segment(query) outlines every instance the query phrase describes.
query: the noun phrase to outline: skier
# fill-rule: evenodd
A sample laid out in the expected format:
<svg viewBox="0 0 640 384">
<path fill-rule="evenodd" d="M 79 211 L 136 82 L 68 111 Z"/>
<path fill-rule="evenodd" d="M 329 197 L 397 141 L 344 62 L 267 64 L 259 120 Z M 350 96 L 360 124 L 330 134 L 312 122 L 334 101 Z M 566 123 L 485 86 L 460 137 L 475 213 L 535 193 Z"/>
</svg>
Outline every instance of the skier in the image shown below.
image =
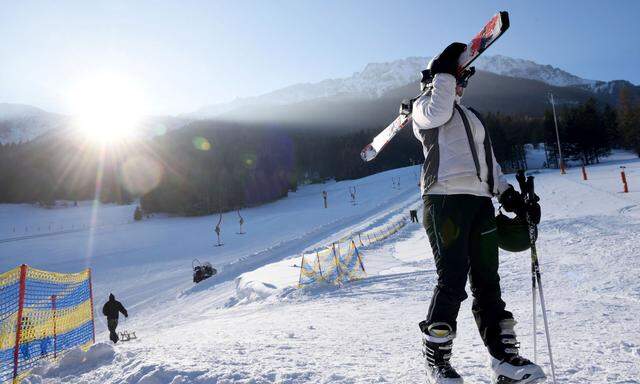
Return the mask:
<svg viewBox="0 0 640 384">
<path fill-rule="evenodd" d="M 413 209 L 409 211 L 410 213 L 410 217 L 412 222 L 419 223 L 419 222 L 417 214 L 417 210 Z"/>
<path fill-rule="evenodd" d="M 103 307 L 102 312 L 107 318 L 107 325 L 110 332 L 110 339 L 114 344 L 118 342 L 119 338 L 116 332 L 116 329 L 118 325 L 119 313 L 122 313 L 127 319 L 128 313 L 124 307 L 119 301 L 115 300 L 115 296 L 111 293 L 109 296 L 109 300 L 105 303 Z"/>
<path fill-rule="evenodd" d="M 490 355 L 491 366 L 497 383 L 532 383 L 544 380 L 545 375 L 539 366 L 520 356 L 514 327 L 516 323 L 511 312 L 505 311 L 505 304 L 501 297 L 498 270 L 498 251 L 494 208 L 491 199 L 496 195 L 506 211 L 512 212 L 524 208 L 523 198 L 506 181 L 494 156 L 489 135 L 477 113 L 459 104 L 467 79 L 458 73 L 458 58 L 467 46 L 462 43 L 452 43 L 442 53 L 431 60 L 423 74 L 421 87 L 427 91 L 413 103 L 413 131 L 417 139 L 421 141 L 425 158 L 421 178 L 421 190 L 424 206 L 423 222 L 433 251 L 438 277 L 426 319 L 419 324 L 422 333 L 429 383 L 460 384 L 464 381 L 450 364 L 453 341 L 456 335 L 456 320 L 461 302 L 467 298 L 465 287 L 468 275 L 474 300 L 472 310 L 480 333 Z"/>
</svg>

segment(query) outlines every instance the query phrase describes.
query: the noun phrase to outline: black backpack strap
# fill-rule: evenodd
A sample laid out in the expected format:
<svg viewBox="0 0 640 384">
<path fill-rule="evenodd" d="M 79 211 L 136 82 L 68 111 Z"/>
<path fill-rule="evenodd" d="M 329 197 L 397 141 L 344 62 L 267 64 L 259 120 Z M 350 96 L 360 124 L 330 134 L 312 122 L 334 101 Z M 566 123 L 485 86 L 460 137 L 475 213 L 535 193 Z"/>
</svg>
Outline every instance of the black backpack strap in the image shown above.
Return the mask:
<svg viewBox="0 0 640 384">
<path fill-rule="evenodd" d="M 470 126 L 470 124 L 464 112 L 460 106 L 455 102 L 454 107 L 460 115 L 465 129 L 469 144 L 471 153 L 474 161 L 477 176 L 479 180 L 481 180 L 479 160 L 472 132 Z"/>
<path fill-rule="evenodd" d="M 480 113 L 473 108 L 467 107 L 478 119 L 482 125 L 485 132 L 485 138 L 483 144 L 485 152 L 485 159 L 488 169 L 488 176 L 487 181 L 489 188 L 491 194 L 494 194 L 494 183 L 495 185 L 493 170 L 493 153 L 491 140 L 489 132 L 487 127 Z"/>
</svg>

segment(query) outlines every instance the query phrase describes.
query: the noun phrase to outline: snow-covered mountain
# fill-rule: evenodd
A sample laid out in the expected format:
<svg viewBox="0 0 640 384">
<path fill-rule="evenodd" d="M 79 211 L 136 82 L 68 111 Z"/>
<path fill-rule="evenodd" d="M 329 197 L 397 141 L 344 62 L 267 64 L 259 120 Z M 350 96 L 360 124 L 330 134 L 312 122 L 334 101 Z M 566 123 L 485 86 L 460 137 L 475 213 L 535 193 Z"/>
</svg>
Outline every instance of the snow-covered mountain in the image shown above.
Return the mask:
<svg viewBox="0 0 640 384">
<path fill-rule="evenodd" d="M 0 143 L 21 142 L 28 141 L 52 129 L 62 127 L 69 119 L 65 116 L 53 113 L 29 105 L 6 103 L 0 103 Z"/>
<path fill-rule="evenodd" d="M 477 69 L 503 75 L 541 81 L 548 84 L 556 86 L 587 85 L 595 84 L 595 80 L 589 80 L 578 77 L 559 68 L 548 65 L 540 64 L 530 60 L 519 59 L 501 55 L 495 55 L 493 56 L 480 56 L 474 63 Z"/>
<path fill-rule="evenodd" d="M 420 79 L 420 71 L 426 67 L 431 57 L 411 57 L 390 62 L 367 64 L 362 71 L 354 73 L 351 77 L 324 80 L 316 83 L 302 83 L 289 86 L 260 96 L 247 98 L 240 98 L 228 103 L 214 105 L 201 108 L 188 116 L 195 118 L 209 118 L 248 105 L 283 105 L 321 98 L 342 96 L 355 97 L 376 98 L 388 91 L 405 85 Z M 477 69 L 502 75 L 540 81 L 555 86 L 581 86 L 588 87 L 595 86 L 598 82 L 581 78 L 556 67 L 541 64 L 528 60 L 513 58 L 501 55 L 486 55 L 478 58 L 474 63 Z"/>
<path fill-rule="evenodd" d="M 175 117 L 148 117 L 140 129 L 155 134 L 179 128 L 194 119 L 219 118 L 280 121 L 294 114 L 289 106 L 296 104 L 296 110 L 300 110 L 299 103 L 322 99 L 337 103 L 352 101 L 367 103 L 371 100 L 379 100 L 393 95 L 395 104 L 397 90 L 419 80 L 421 70 L 426 67 L 431 57 L 410 57 L 390 62 L 368 64 L 360 71 L 349 77 L 328 79 L 313 83 L 298 83 L 259 96 L 236 99 L 230 102 L 202 107 L 196 111 Z M 495 78 L 494 74 L 510 77 L 496 80 L 503 84 L 502 93 L 492 87 L 481 96 L 485 99 L 501 98 L 499 111 L 514 112 L 507 104 L 515 99 L 505 100 L 504 88 L 507 83 L 533 98 L 548 92 L 544 85 L 558 87 L 553 91 L 570 95 L 581 92 L 580 97 L 567 97 L 566 102 L 581 102 L 592 95 L 601 101 L 616 104 L 620 88 L 629 87 L 640 97 L 640 87 L 623 80 L 610 81 L 606 82 L 584 79 L 556 67 L 540 64 L 532 61 L 499 55 L 483 55 L 474 62 L 476 69 L 487 72 Z M 0 143 L 27 141 L 51 129 L 67 123 L 69 118 L 26 105 L 0 103 Z M 479 83 L 485 74 L 476 75 L 474 83 Z M 252 108 L 252 114 L 245 111 L 248 106 L 259 108 Z M 536 86 L 528 79 L 541 82 Z M 324 109 L 321 114 L 327 115 Z"/>
<path fill-rule="evenodd" d="M 73 117 L 49 112 L 33 106 L 21 104 L 4 103 L 0 103 L 0 144 L 13 143 L 17 143 L 29 141 L 45 133 L 55 130 L 69 128 L 72 124 Z M 191 120 L 172 116 L 147 116 L 140 123 L 138 128 L 140 136 L 147 136 L 151 137 L 160 134 L 182 127 Z"/>
</svg>

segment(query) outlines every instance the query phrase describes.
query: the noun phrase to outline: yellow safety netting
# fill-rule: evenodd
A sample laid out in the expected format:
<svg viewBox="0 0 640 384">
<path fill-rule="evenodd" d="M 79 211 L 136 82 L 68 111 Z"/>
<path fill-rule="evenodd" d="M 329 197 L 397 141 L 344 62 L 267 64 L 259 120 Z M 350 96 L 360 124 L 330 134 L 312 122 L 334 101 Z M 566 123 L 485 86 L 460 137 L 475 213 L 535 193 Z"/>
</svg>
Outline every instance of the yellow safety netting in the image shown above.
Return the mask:
<svg viewBox="0 0 640 384">
<path fill-rule="evenodd" d="M 398 232 L 406 223 L 406 217 L 389 225 L 363 232 L 354 233 L 335 242 L 319 252 L 302 254 L 299 282 L 299 287 L 307 286 L 322 282 L 338 284 L 358 279 L 366 276 L 362 255 L 359 248 L 381 241 Z"/>
<path fill-rule="evenodd" d="M 0 383 L 17 382 L 41 360 L 56 358 L 68 349 L 78 346 L 87 347 L 94 342 L 93 306 L 91 290 L 90 270 L 69 274 L 44 271 L 23 265 L 0 275 Z"/>
</svg>

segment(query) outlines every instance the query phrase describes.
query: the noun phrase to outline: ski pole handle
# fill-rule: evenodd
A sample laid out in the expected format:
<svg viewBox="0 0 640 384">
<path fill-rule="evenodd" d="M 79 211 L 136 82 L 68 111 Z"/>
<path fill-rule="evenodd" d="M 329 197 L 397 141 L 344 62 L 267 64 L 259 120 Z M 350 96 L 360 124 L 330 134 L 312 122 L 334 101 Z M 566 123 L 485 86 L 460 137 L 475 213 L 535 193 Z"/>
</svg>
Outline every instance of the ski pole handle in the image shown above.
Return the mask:
<svg viewBox="0 0 640 384">
<path fill-rule="evenodd" d="M 529 176 L 528 175 L 526 184 L 527 184 L 528 201 L 533 202 L 535 202 L 534 183 L 534 178 L 533 176 Z"/>
<path fill-rule="evenodd" d="M 521 169 L 519 170 L 518 170 L 516 175 L 516 179 L 518 182 L 521 194 L 525 198 L 527 194 L 527 187 L 526 180 L 524 172 L 525 171 Z"/>
</svg>

